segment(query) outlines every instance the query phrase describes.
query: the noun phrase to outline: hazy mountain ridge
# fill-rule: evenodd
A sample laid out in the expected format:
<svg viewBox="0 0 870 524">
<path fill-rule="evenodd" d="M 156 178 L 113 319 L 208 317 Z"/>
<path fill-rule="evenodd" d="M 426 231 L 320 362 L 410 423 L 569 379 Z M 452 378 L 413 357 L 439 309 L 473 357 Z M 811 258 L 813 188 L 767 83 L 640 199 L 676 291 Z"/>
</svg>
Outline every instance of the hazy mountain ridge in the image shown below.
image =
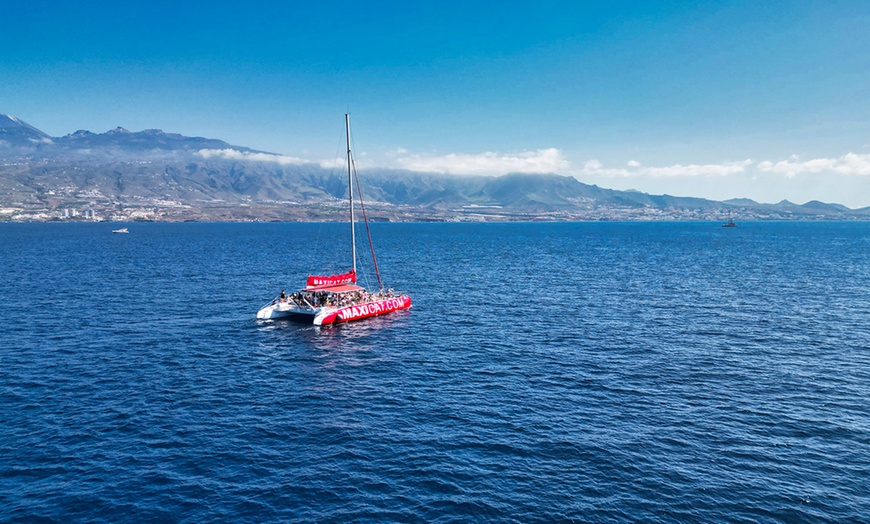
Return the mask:
<svg viewBox="0 0 870 524">
<path fill-rule="evenodd" d="M 223 202 L 230 206 L 257 203 L 283 206 L 335 201 L 346 196 L 346 175 L 340 170 L 322 168 L 319 164 L 285 165 L 275 162 L 203 156 L 201 150 L 231 150 L 254 153 L 260 152 L 216 139 L 186 136 L 154 129 L 132 132 L 120 127 L 101 134 L 83 130 L 54 138 L 16 118 L 0 114 L 0 207 L 53 209 L 59 206 L 80 205 L 122 206 L 131 202 L 168 201 L 193 207 L 203 202 Z M 364 196 L 369 202 L 408 207 L 439 214 L 485 208 L 500 213 L 550 213 L 583 218 L 593 211 L 621 210 L 625 213 L 637 213 L 646 210 L 693 210 L 701 212 L 721 210 L 836 218 L 870 216 L 870 208 L 851 210 L 845 206 L 814 201 L 799 205 L 786 201 L 775 204 L 760 204 L 746 198 L 720 202 L 700 198 L 652 195 L 635 191 L 620 191 L 584 184 L 569 175 L 512 173 L 497 177 L 425 173 L 388 169 L 366 169 L 364 173 Z"/>
<path fill-rule="evenodd" d="M 205 149 L 232 149 L 244 152 L 253 152 L 250 148 L 231 145 L 221 140 L 198 137 L 190 137 L 175 133 L 167 133 L 159 129 L 149 129 L 137 132 L 131 132 L 119 126 L 104 133 L 96 133 L 86 130 L 79 130 L 61 137 L 52 137 L 21 120 L 11 116 L 0 114 L 0 152 L 4 158 L 31 158 L 50 159 L 65 158 L 73 154 L 79 156 L 117 156 L 121 154 L 139 154 L 192 153 Z"/>
</svg>

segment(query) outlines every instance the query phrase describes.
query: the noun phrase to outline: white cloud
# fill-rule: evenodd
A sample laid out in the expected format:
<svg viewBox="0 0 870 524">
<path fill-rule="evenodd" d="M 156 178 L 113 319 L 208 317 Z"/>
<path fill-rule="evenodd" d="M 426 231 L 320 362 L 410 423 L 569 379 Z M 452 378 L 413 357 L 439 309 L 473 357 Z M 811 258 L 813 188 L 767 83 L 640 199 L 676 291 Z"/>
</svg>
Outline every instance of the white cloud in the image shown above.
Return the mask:
<svg viewBox="0 0 870 524">
<path fill-rule="evenodd" d="M 502 154 L 491 152 L 476 154 L 463 154 L 431 155 L 408 154 L 403 148 L 394 152 L 393 162 L 397 167 L 414 171 L 487 175 L 499 175 L 511 172 L 538 173 L 558 172 L 570 168 L 569 163 L 563 156 L 560 150 L 553 148 L 510 154 Z"/>
<path fill-rule="evenodd" d="M 734 174 L 745 173 L 747 166 L 752 164 L 752 160 L 746 159 L 746 160 L 721 164 L 709 164 L 699 165 L 695 164 L 683 165 L 679 164 L 660 168 L 641 168 L 647 175 L 655 177 L 688 176 L 725 176 Z"/>
<path fill-rule="evenodd" d="M 317 162 L 322 168 L 327 169 L 331 169 L 346 168 L 346 157 L 338 157 L 333 159 L 321 160 Z"/>
<path fill-rule="evenodd" d="M 594 159 L 593 160 L 589 160 L 584 164 L 583 171 L 600 171 L 604 169 L 603 165 L 599 160 Z"/>
<path fill-rule="evenodd" d="M 788 177 L 793 177 L 799 174 L 812 173 L 831 172 L 846 175 L 853 175 L 866 176 L 870 175 L 870 154 L 864 155 L 849 153 L 838 158 L 821 158 L 804 161 L 800 161 L 796 159 L 779 161 L 778 162 L 764 161 L 758 164 L 758 170 L 782 174 Z"/>
<path fill-rule="evenodd" d="M 746 173 L 753 164 L 753 160 L 747 160 L 717 164 L 679 164 L 658 167 L 646 166 L 635 160 L 630 160 L 624 168 L 607 168 L 599 161 L 594 159 L 585 162 L 582 168 L 577 172 L 577 176 L 590 175 L 606 177 L 649 177 L 653 178 L 676 177 L 726 176 Z M 861 154 L 849 153 L 837 158 L 819 158 L 803 161 L 794 156 L 786 160 L 775 161 L 765 160 L 755 164 L 756 171 L 780 174 L 788 178 L 803 174 L 831 173 L 843 175 L 870 176 L 870 154 Z"/>
<path fill-rule="evenodd" d="M 720 200 L 744 196 L 762 202 L 775 202 L 786 199 L 796 202 L 815 200 L 840 203 L 853 208 L 870 206 L 867 200 L 870 193 L 870 154 L 848 153 L 837 157 L 802 160 L 798 156 L 757 162 L 747 160 L 709 164 L 677 164 L 666 166 L 646 166 L 635 160 L 608 166 L 597 160 L 589 160 L 573 171 L 567 172 L 582 181 L 616 189 L 634 189 L 653 194 L 676 194 Z"/>
<path fill-rule="evenodd" d="M 632 160 L 627 163 L 625 168 L 606 168 L 599 160 L 590 160 L 586 162 L 579 174 L 584 175 L 593 175 L 609 177 L 650 177 L 654 178 L 669 177 L 725 176 L 744 173 L 747 167 L 751 165 L 752 161 L 748 159 L 742 161 L 719 164 L 690 164 L 686 165 L 678 164 L 661 167 L 655 167 L 643 166 L 640 162 Z"/>
<path fill-rule="evenodd" d="M 307 160 L 286 156 L 267 153 L 261 153 L 233 150 L 235 149 L 202 149 L 196 153 L 205 158 L 217 158 L 233 160 L 240 160 L 262 162 L 273 162 L 282 165 L 297 165 L 309 163 Z"/>
</svg>

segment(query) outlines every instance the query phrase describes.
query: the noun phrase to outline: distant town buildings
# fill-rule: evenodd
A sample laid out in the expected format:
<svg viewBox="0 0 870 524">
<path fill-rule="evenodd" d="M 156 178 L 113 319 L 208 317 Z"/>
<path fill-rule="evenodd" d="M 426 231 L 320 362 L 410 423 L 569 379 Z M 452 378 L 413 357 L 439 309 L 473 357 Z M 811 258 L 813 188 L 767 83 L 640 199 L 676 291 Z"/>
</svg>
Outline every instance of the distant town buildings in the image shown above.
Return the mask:
<svg viewBox="0 0 870 524">
<path fill-rule="evenodd" d="M 228 202 L 223 200 L 201 201 L 186 203 L 164 199 L 135 198 L 124 202 L 108 201 L 95 201 L 79 207 L 59 205 L 52 209 L 24 204 L 0 208 L 0 221 L 35 222 L 60 221 L 98 221 L 121 222 L 147 221 L 168 222 L 199 221 L 242 222 L 251 221 L 282 221 L 291 222 L 314 221 L 346 221 L 344 203 L 334 199 L 314 202 L 267 201 Z M 830 213 L 790 213 L 779 210 L 728 207 L 714 208 L 662 208 L 650 206 L 625 206 L 590 203 L 573 209 L 553 211 L 523 211 L 507 209 L 498 205 L 465 206 L 454 209 L 437 209 L 373 202 L 366 205 L 369 219 L 376 221 L 415 222 L 569 221 L 724 221 L 730 218 L 739 221 L 861 219 L 855 216 L 832 217 Z"/>
</svg>

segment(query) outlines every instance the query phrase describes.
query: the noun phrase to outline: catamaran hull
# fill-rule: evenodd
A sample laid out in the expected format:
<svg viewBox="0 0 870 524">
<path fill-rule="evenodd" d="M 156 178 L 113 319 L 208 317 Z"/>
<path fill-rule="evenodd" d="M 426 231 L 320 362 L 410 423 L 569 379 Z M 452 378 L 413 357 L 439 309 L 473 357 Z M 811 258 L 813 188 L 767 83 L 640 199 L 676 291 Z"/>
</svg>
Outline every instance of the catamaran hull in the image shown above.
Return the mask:
<svg viewBox="0 0 870 524">
<path fill-rule="evenodd" d="M 322 307 L 314 309 L 306 308 L 289 307 L 283 304 L 274 304 L 263 307 L 257 312 L 257 318 L 263 320 L 285 319 L 311 322 L 315 325 L 327 325 L 372 317 L 411 307 L 412 303 L 410 296 L 402 295 L 397 297 L 338 308 Z"/>
<path fill-rule="evenodd" d="M 321 308 L 315 309 L 307 309 L 287 307 L 282 304 L 273 304 L 260 309 L 257 314 L 257 319 L 265 320 L 272 319 L 293 319 L 302 320 L 310 322 L 321 310 Z"/>
<path fill-rule="evenodd" d="M 326 308 L 315 316 L 313 322 L 316 325 L 326 325 L 357 320 L 371 317 L 411 307 L 412 303 L 410 296 L 404 295 L 383 300 L 379 300 L 356 305 L 337 308 Z"/>
</svg>

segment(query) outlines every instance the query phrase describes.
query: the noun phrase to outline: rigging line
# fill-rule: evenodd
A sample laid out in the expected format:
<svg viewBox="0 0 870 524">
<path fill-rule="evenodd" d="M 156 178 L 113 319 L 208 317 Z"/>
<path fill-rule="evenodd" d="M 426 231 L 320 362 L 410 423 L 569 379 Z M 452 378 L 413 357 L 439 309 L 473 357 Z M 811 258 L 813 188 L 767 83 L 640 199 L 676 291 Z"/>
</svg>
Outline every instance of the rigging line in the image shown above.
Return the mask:
<svg viewBox="0 0 870 524">
<path fill-rule="evenodd" d="M 360 205 L 363 215 L 374 267 L 378 283 L 378 288 L 382 291 L 383 286 L 380 275 L 375 254 L 369 225 L 360 186 L 359 178 L 356 166 L 352 158 L 352 166 L 358 192 Z"/>
<path fill-rule="evenodd" d="M 361 192 L 359 179 L 357 169 L 355 163 L 355 155 L 352 153 L 349 158 L 353 174 L 356 179 L 356 183 L 360 208 L 363 213 L 364 221 L 369 242 L 370 250 L 372 257 L 372 265 L 375 269 L 376 275 L 378 281 L 379 289 L 383 288 L 376 259 L 374 256 L 374 250 Z M 357 151 L 354 131 L 354 127 L 350 127 L 348 139 L 349 142 L 348 147 L 352 151 Z M 357 278 L 363 278 L 368 286 L 368 280 L 370 275 L 366 272 L 360 272 Z"/>
</svg>

